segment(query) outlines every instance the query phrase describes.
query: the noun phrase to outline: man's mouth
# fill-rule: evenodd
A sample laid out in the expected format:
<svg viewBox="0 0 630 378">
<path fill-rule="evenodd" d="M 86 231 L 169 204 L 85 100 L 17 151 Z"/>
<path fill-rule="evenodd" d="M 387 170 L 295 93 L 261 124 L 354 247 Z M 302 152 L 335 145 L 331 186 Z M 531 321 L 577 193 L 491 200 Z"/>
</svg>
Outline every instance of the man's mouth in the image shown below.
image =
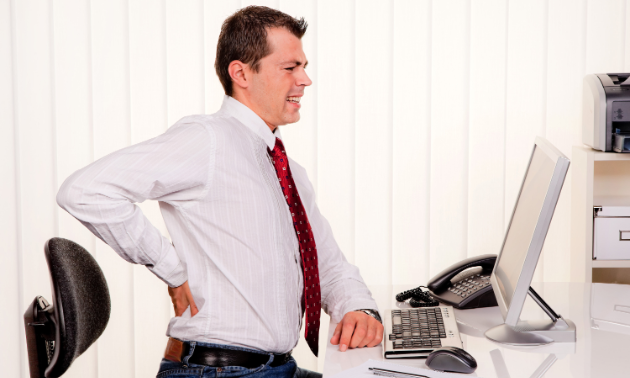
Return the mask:
<svg viewBox="0 0 630 378">
<path fill-rule="evenodd" d="M 294 103 L 300 103 L 300 101 L 301 97 L 287 97 L 287 101 Z"/>
</svg>

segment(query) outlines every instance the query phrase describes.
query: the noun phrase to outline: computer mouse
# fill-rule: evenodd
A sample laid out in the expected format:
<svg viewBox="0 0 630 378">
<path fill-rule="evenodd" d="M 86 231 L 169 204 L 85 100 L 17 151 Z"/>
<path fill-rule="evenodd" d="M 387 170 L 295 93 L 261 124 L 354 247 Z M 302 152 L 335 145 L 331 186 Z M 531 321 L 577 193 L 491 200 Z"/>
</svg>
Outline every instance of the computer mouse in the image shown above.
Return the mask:
<svg viewBox="0 0 630 378">
<path fill-rule="evenodd" d="M 430 368 L 437 371 L 462 373 L 469 374 L 475 371 L 477 367 L 476 360 L 469 353 L 462 349 L 457 347 L 443 347 L 435 350 L 427 357 L 425 364 Z"/>
</svg>

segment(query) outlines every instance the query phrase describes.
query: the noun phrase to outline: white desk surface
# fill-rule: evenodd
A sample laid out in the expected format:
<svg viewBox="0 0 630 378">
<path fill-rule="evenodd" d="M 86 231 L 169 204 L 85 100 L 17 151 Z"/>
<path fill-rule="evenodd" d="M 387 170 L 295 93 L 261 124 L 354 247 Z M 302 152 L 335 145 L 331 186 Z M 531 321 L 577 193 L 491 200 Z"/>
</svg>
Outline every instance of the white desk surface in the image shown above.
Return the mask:
<svg viewBox="0 0 630 378">
<path fill-rule="evenodd" d="M 546 377 L 605 378 L 630 377 L 630 290 L 630 285 L 587 284 L 579 283 L 546 283 L 531 285 L 558 314 L 573 321 L 577 329 L 577 343 L 558 343 L 542 347 L 516 348 L 494 343 L 484 338 L 484 332 L 492 326 L 504 323 L 498 307 L 467 310 L 455 310 L 464 347 L 477 360 L 478 368 L 471 376 L 493 378 Z M 382 345 L 372 348 L 357 349 L 341 352 L 329 341 L 325 352 L 324 377 L 329 378 L 342 371 L 360 365 L 369 359 L 384 360 Z M 414 287 L 410 285 L 402 286 L 369 286 L 381 312 L 400 306 L 394 299 L 396 293 Z M 544 319 L 547 315 L 528 297 L 521 319 Z M 424 366 L 424 359 L 396 359 L 388 361 L 410 365 Z M 328 341 L 331 337 L 337 323 L 330 323 Z"/>
</svg>

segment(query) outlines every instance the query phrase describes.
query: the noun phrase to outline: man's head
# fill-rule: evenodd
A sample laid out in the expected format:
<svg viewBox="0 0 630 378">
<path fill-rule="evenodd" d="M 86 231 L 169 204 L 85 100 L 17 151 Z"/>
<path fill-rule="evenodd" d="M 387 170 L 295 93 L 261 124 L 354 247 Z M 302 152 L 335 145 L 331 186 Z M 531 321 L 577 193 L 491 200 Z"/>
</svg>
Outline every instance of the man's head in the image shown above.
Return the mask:
<svg viewBox="0 0 630 378">
<path fill-rule="evenodd" d="M 272 130 L 277 126 L 299 121 L 299 101 L 304 93 L 304 88 L 312 83 L 304 71 L 307 61 L 302 48 L 301 38 L 306 31 L 307 25 L 303 18 L 299 20 L 274 9 L 258 6 L 250 6 L 240 10 L 224 21 L 218 41 L 215 68 L 226 94 L 233 97 L 250 108 L 263 119 Z"/>
</svg>

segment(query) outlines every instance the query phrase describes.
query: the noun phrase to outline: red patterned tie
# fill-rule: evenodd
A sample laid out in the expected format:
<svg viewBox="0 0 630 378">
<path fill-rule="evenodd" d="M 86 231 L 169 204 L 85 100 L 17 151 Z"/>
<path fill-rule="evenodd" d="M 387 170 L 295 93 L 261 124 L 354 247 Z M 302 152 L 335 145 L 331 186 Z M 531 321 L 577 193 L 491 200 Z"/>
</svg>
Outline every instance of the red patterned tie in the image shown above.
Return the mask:
<svg viewBox="0 0 630 378">
<path fill-rule="evenodd" d="M 317 357 L 318 353 L 318 340 L 320 321 L 321 300 L 318 267 L 317 251 L 312 230 L 292 176 L 287 157 L 282 141 L 276 137 L 276 144 L 273 151 L 268 150 L 273 160 L 276 172 L 284 195 L 290 210 L 301 254 L 304 280 L 304 305 L 306 316 L 305 338 L 310 348 Z"/>
</svg>

